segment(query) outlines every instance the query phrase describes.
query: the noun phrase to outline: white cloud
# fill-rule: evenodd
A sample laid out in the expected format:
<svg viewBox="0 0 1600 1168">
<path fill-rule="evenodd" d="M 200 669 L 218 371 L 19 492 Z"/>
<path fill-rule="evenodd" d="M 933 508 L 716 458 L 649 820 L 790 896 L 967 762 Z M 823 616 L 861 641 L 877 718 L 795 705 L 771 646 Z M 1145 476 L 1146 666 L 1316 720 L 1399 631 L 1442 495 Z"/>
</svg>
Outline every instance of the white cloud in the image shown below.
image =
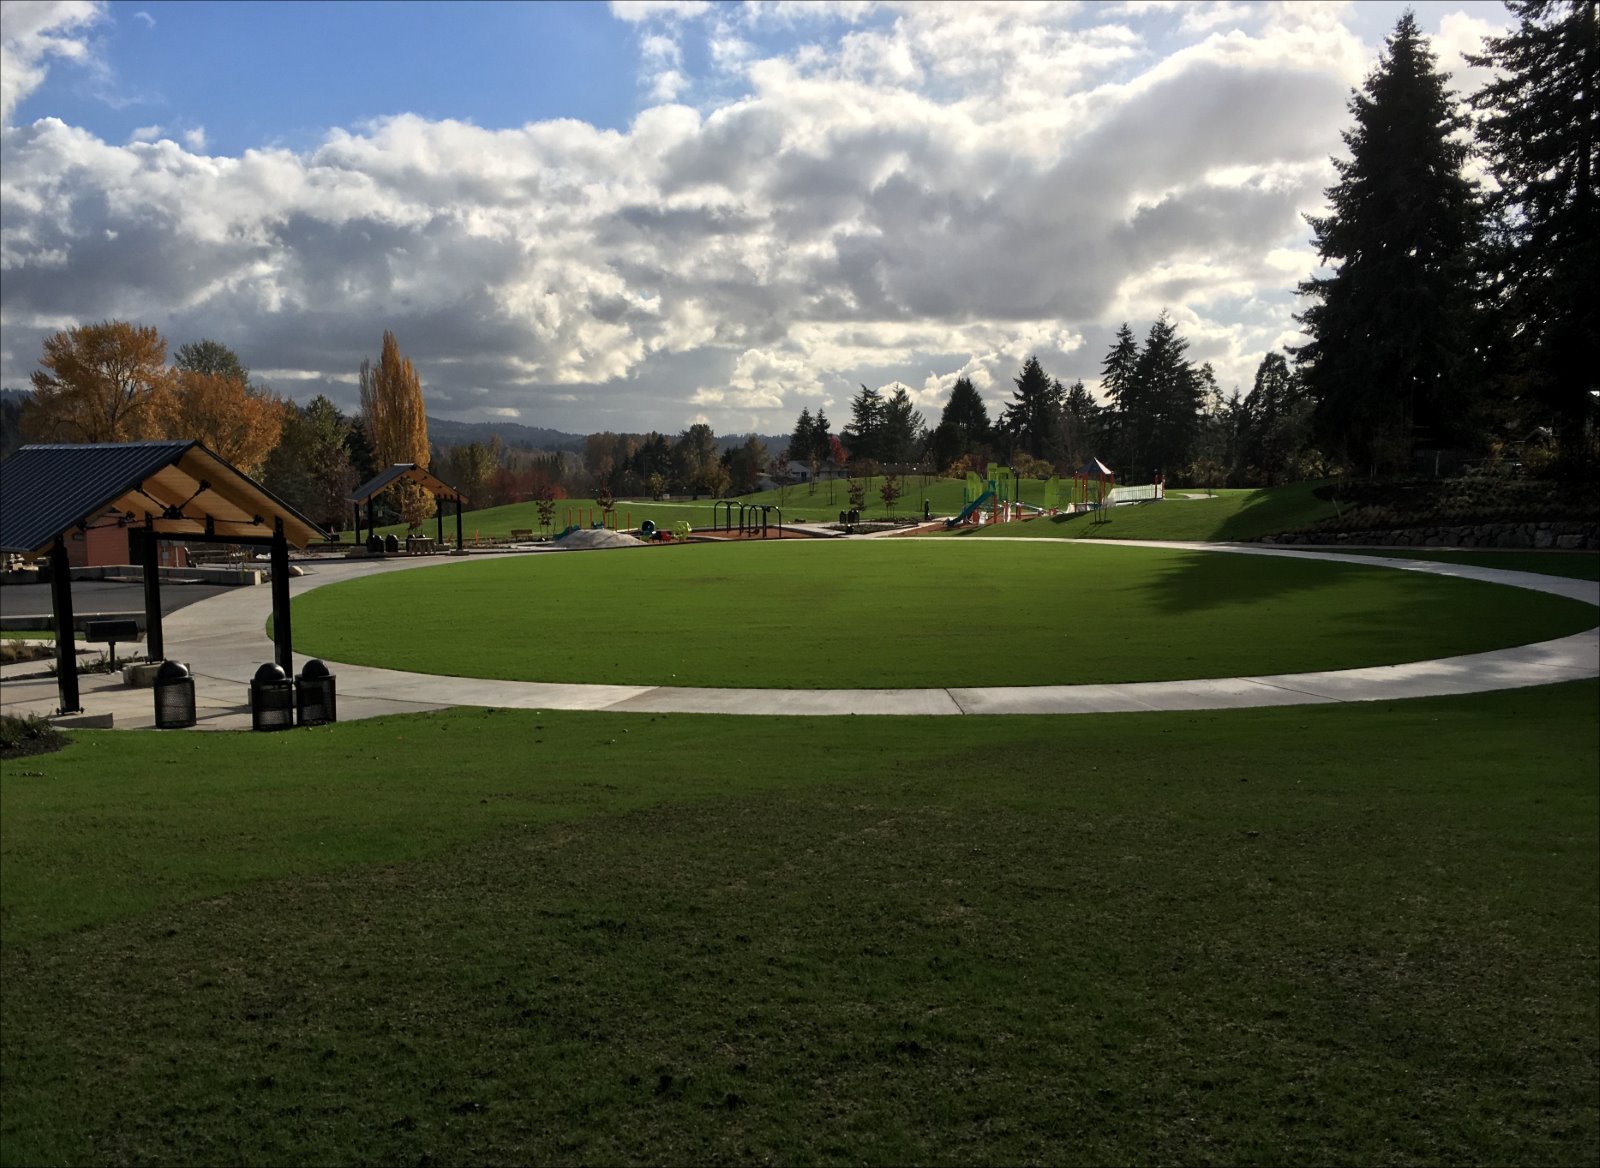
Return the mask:
<svg viewBox="0 0 1600 1168">
<path fill-rule="evenodd" d="M 610 9 L 614 17 L 627 22 L 636 23 L 661 19 L 686 19 L 703 15 L 712 9 L 709 0 L 610 0 Z"/>
<path fill-rule="evenodd" d="M 969 376 L 998 411 L 1023 360 L 1036 353 L 1055 377 L 1094 383 L 1111 331 L 1125 318 L 1140 332 L 1167 306 L 1225 385 L 1249 382 L 1255 360 L 1292 333 L 1293 287 L 1313 263 L 1301 214 L 1320 205 L 1349 92 L 1374 59 L 1335 6 L 1149 11 L 1098 6 L 960 5 L 723 10 L 697 25 L 705 5 L 613 7 L 640 28 L 641 88 L 657 101 L 620 132 L 566 119 L 501 131 L 407 115 L 334 131 L 314 150 L 258 149 L 236 158 L 207 156 L 204 128 L 141 127 L 121 146 L 50 118 L 4 131 L 0 186 L 7 212 L 0 233 L 0 378 L 20 385 L 37 359 L 40 337 L 64 321 L 124 316 L 159 325 L 175 345 L 205 336 L 227 340 L 253 368 L 278 370 L 297 395 L 323 392 L 352 407 L 354 370 L 390 327 L 419 366 L 433 411 L 581 429 L 678 429 L 692 413 L 723 429 L 786 432 L 800 407 L 823 405 L 841 426 L 857 384 L 905 383 L 932 423 L 957 375 Z M 704 92 L 685 61 L 707 61 L 741 79 L 734 95 L 696 109 L 675 102 Z M 55 49 L 13 33 L 13 5 L 5 5 L 7 52 L 38 67 Z M 815 38 L 798 47 L 765 31 L 783 25 Z M 820 16 L 856 24 L 826 40 Z M 84 27 L 57 18 L 51 37 Z"/>
<path fill-rule="evenodd" d="M 133 18 L 144 24 L 147 29 L 154 29 L 157 23 L 153 15 L 146 11 L 142 10 L 138 10 L 133 13 Z"/>
<path fill-rule="evenodd" d="M 64 0 L 60 2 L 10 2 L 0 6 L 0 125 L 9 125 L 18 104 L 37 89 L 46 75 L 49 58 L 54 57 L 86 63 L 91 57 L 90 43 L 86 34 L 105 17 L 105 4 L 85 0 Z"/>
</svg>

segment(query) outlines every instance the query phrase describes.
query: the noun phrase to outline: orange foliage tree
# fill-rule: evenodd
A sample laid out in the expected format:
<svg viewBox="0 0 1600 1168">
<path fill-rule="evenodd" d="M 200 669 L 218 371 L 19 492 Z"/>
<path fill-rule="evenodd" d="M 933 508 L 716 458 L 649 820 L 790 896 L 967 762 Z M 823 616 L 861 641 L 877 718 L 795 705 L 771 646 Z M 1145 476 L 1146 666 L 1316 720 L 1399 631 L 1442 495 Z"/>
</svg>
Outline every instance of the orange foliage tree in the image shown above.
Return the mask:
<svg viewBox="0 0 1600 1168">
<path fill-rule="evenodd" d="M 430 458 L 425 409 L 418 375 L 410 360 L 401 356 L 394 334 L 386 329 L 377 367 L 369 359 L 362 362 L 359 379 L 363 419 L 379 470 L 400 463 L 412 463 L 427 470 Z M 392 489 L 402 519 L 413 532 L 434 514 L 436 505 L 432 495 L 418 485 L 404 480 Z"/>
<path fill-rule="evenodd" d="M 107 321 L 59 332 L 45 340 L 40 364 L 45 368 L 32 373 L 33 397 L 23 410 L 22 427 L 29 436 L 48 442 L 122 442 L 152 437 L 157 431 L 156 402 L 173 383 L 173 373 L 166 365 L 167 342 L 154 327 L 134 325 L 124 321 Z"/>
<path fill-rule="evenodd" d="M 197 440 L 248 475 L 258 475 L 265 461 L 279 441 L 284 425 L 284 406 L 270 392 L 250 386 L 243 381 L 227 376 L 180 369 L 170 385 L 156 395 L 153 410 L 158 431 L 167 437 Z"/>
</svg>

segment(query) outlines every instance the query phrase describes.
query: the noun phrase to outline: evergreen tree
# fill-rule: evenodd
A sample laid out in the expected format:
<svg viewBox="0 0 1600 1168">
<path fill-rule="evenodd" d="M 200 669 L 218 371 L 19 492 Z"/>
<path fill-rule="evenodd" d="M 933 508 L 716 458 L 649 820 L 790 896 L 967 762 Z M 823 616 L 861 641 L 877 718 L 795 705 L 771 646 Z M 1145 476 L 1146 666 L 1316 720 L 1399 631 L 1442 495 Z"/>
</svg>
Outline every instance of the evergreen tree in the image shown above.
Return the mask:
<svg viewBox="0 0 1600 1168">
<path fill-rule="evenodd" d="M 1095 447 L 1100 437 L 1102 409 L 1079 379 L 1065 392 L 1062 411 L 1063 433 L 1060 457 L 1067 471 L 1074 471 L 1085 465 L 1089 458 L 1095 456 Z"/>
<path fill-rule="evenodd" d="M 863 385 L 860 393 L 851 402 L 852 420 L 841 436 L 852 460 L 865 460 L 882 461 L 882 434 L 885 417 L 885 403 L 880 393 Z"/>
<path fill-rule="evenodd" d="M 1210 377 L 1209 368 L 1202 374 L 1184 357 L 1189 344 L 1180 334 L 1165 310 L 1153 324 L 1138 358 L 1133 379 L 1136 408 L 1127 419 L 1137 439 L 1135 449 L 1137 456 L 1125 467 L 1133 482 L 1142 482 L 1155 473 L 1172 474 L 1189 462 L 1189 445 L 1197 428 Z"/>
<path fill-rule="evenodd" d="M 249 371 L 232 349 L 220 342 L 208 339 L 182 345 L 175 354 L 173 363 L 179 370 L 220 377 L 243 383 L 249 382 Z"/>
<path fill-rule="evenodd" d="M 1038 458 L 1050 459 L 1057 442 L 1056 437 L 1060 429 L 1060 418 L 1065 392 L 1061 385 L 1046 374 L 1036 356 L 1029 356 L 1019 376 L 1014 379 L 1015 389 L 1012 400 L 1005 408 L 999 427 L 1013 438 L 1016 449 Z"/>
<path fill-rule="evenodd" d="M 1345 454 L 1360 466 L 1393 471 L 1407 466 L 1417 441 L 1441 441 L 1458 435 L 1470 404 L 1474 297 L 1472 253 L 1482 219 L 1475 187 L 1461 172 L 1469 150 L 1457 134 L 1465 125 L 1412 13 L 1402 15 L 1375 69 L 1349 103 L 1356 124 L 1343 135 L 1352 157 L 1333 160 L 1340 180 L 1327 191 L 1330 214 L 1308 217 L 1320 257 L 1335 272 L 1301 283 L 1299 293 L 1313 301 L 1298 318 L 1312 340 L 1296 352 L 1315 402 L 1317 427 L 1328 449 Z"/>
<path fill-rule="evenodd" d="M 884 404 L 883 421 L 879 442 L 879 457 L 884 463 L 899 464 L 913 462 L 920 456 L 926 435 L 926 427 L 922 414 L 916 409 L 905 387 L 897 386 L 895 391 Z"/>
<path fill-rule="evenodd" d="M 808 407 L 804 407 L 798 418 L 785 455 L 787 460 L 799 462 L 808 462 L 815 449 L 815 423 Z"/>
<path fill-rule="evenodd" d="M 833 440 L 830 434 L 830 423 L 820 406 L 813 420 L 812 445 L 805 458 L 809 473 L 809 489 L 814 494 L 821 470 L 830 463 L 832 453 L 831 446 Z"/>
<path fill-rule="evenodd" d="M 930 437 L 930 454 L 940 469 L 944 468 L 990 439 L 990 421 L 984 401 L 968 377 L 959 377 L 953 385 L 950 397 L 941 414 L 939 423 Z"/>
<path fill-rule="evenodd" d="M 1117 462 L 1118 469 L 1128 471 L 1141 459 L 1133 418 L 1144 411 L 1136 378 L 1139 359 L 1139 347 L 1128 322 L 1123 322 L 1104 360 L 1102 371 L 1102 389 L 1109 402 L 1109 421 L 1114 449 L 1105 451 L 1106 455 Z"/>
<path fill-rule="evenodd" d="M 1477 135 L 1499 186 L 1489 199 L 1499 227 L 1487 250 L 1488 267 L 1500 278 L 1494 293 L 1532 396 L 1556 424 L 1564 453 L 1576 456 L 1596 411 L 1597 378 L 1592 354 L 1600 332 L 1600 212 L 1594 189 L 1600 123 L 1596 91 L 1600 83 L 1600 43 L 1595 0 L 1507 0 L 1519 23 L 1513 33 L 1487 41 L 1487 52 L 1471 63 L 1496 69 L 1498 76 L 1471 98 L 1481 116 Z"/>
</svg>

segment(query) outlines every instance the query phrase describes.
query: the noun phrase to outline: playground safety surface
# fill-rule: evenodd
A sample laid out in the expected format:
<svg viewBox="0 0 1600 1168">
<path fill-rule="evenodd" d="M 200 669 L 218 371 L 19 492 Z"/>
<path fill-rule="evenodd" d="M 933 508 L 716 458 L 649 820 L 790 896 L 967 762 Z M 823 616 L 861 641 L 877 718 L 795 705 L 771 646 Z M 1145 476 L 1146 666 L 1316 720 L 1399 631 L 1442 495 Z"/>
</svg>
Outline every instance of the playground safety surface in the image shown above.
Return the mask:
<svg viewBox="0 0 1600 1168">
<path fill-rule="evenodd" d="M 733 689 L 520 682 L 434 675 L 327 662 L 337 681 L 339 716 L 344 720 L 462 706 L 771 716 L 864 715 L 1062 714 L 1200 710 L 1392 700 L 1517 688 L 1600 676 L 1600 627 L 1570 636 L 1491 652 L 1394 665 L 1310 673 L 1118 684 L 909 689 Z M 272 644 L 263 632 L 271 595 L 267 588 L 238 588 L 178 610 L 165 620 L 166 643 L 195 676 L 199 729 L 249 728 L 248 684 L 259 664 L 272 658 Z M 1079 542 L 1327 560 L 1481 580 L 1577 599 L 1600 608 L 1600 583 L 1438 561 L 1383 559 L 1253 545 L 1123 540 Z M 150 690 L 125 688 L 114 674 L 81 677 L 82 700 L 87 714 L 112 714 L 116 728 L 152 728 L 153 704 Z M 467 558 L 321 563 L 290 583 L 292 596 L 323 585 L 380 572 L 430 567 L 443 571 Z M 17 678 L 28 666 L 6 667 L 0 703 L 8 714 L 49 714 L 58 702 L 54 677 Z M 296 654 L 296 670 L 308 658 Z"/>
</svg>

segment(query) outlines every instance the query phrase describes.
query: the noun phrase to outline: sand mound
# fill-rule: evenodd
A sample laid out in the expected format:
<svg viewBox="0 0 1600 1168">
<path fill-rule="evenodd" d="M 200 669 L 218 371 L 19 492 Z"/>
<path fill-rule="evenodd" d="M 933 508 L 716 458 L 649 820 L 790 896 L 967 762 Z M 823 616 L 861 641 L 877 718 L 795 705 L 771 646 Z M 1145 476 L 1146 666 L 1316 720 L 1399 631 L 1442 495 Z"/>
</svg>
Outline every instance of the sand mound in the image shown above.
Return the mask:
<svg viewBox="0 0 1600 1168">
<path fill-rule="evenodd" d="M 603 529 L 584 529 L 572 533 L 560 539 L 556 546 L 571 550 L 584 550 L 639 546 L 644 546 L 644 542 L 629 534 Z"/>
</svg>

